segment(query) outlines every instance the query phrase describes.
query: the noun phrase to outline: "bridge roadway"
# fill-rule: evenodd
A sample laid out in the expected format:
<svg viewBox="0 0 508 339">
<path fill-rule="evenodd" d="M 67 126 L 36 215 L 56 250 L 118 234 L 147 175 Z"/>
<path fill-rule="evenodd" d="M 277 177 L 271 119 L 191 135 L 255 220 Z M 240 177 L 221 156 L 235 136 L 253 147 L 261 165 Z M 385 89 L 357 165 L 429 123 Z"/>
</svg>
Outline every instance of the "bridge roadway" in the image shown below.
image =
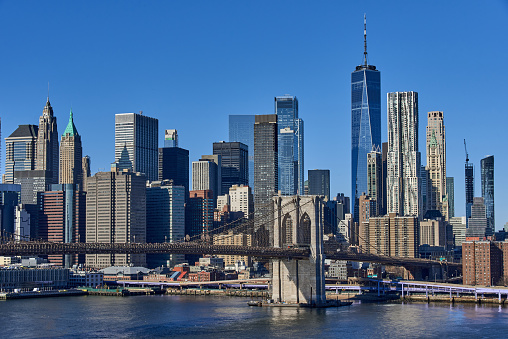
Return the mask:
<svg viewBox="0 0 508 339">
<path fill-rule="evenodd" d="M 309 248 L 287 248 L 222 245 L 211 245 L 200 242 L 166 243 L 68 243 L 42 242 L 8 242 L 0 244 L 0 255 L 5 256 L 55 255 L 74 254 L 140 254 L 151 253 L 194 254 L 227 255 L 239 255 L 266 258 L 282 258 L 305 259 L 310 256 Z M 388 265 L 402 266 L 429 267 L 437 265 L 446 265 L 450 268 L 462 268 L 461 264 L 414 258 L 393 257 L 362 253 L 357 253 L 345 251 L 326 251 L 326 258 L 328 259 L 378 263 Z"/>
</svg>

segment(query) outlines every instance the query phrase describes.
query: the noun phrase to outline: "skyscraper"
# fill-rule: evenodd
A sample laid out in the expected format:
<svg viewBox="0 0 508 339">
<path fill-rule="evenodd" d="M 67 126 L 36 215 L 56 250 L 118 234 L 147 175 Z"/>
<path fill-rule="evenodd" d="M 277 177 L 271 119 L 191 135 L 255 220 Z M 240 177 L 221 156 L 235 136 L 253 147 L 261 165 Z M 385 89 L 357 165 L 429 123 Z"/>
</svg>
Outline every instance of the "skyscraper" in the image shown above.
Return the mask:
<svg viewBox="0 0 508 339">
<path fill-rule="evenodd" d="M 14 171 L 19 171 L 34 170 L 36 163 L 36 148 L 38 132 L 38 127 L 35 125 L 19 125 L 17 129 L 8 137 L 5 140 L 6 153 L 5 166 L 5 172 L 3 180 L 3 183 L 14 183 Z"/>
<path fill-rule="evenodd" d="M 200 191 L 207 190 L 212 192 L 212 196 L 214 201 L 221 192 L 220 173 L 220 155 L 215 155 L 216 161 L 211 158 L 204 156 L 198 161 L 192 162 L 192 191 Z"/>
<path fill-rule="evenodd" d="M 178 147 L 178 137 L 177 130 L 175 129 L 166 129 L 165 132 L 165 136 L 164 147 L 168 147 L 166 148 L 173 147 Z"/>
<path fill-rule="evenodd" d="M 233 185 L 243 185 L 248 186 L 249 184 L 248 180 L 249 176 L 248 169 L 249 171 L 248 162 L 248 146 L 240 142 L 221 142 L 213 143 L 213 155 L 220 155 L 221 159 L 221 187 L 220 194 L 226 194 Z"/>
<path fill-rule="evenodd" d="M 466 142 L 464 139 L 464 144 L 466 153 L 465 170 L 465 192 L 466 214 L 466 224 L 468 225 L 471 214 L 471 208 L 473 203 L 474 197 L 474 167 L 473 163 L 469 163 L 469 158 L 466 146 Z"/>
<path fill-rule="evenodd" d="M 153 181 L 146 189 L 146 235 L 148 243 L 160 243 L 181 241 L 185 236 L 185 211 L 186 191 L 185 187 L 172 184 L 169 180 L 164 181 Z M 147 254 L 147 267 L 152 268 L 159 267 L 163 265 L 167 265 L 169 260 L 171 266 L 184 262 L 184 254 Z"/>
<path fill-rule="evenodd" d="M 372 151 L 367 154 L 367 175 L 368 181 L 367 190 L 367 194 L 374 203 L 375 209 L 371 210 L 370 216 L 374 216 L 381 215 L 381 208 L 383 192 L 382 181 L 382 152 Z"/>
<path fill-rule="evenodd" d="M 277 116 L 278 132 L 278 185 L 282 195 L 304 194 L 304 158 L 303 127 L 303 120 L 298 117 L 298 101 L 295 96 L 286 95 L 275 97 L 275 112 Z"/>
<path fill-rule="evenodd" d="M 480 239 L 478 240 L 483 240 L 486 235 L 488 236 L 491 235 L 490 230 L 488 224 L 488 220 L 486 217 L 486 210 L 484 200 L 482 197 L 473 197 L 473 204 L 471 204 L 471 215 L 467 223 L 466 237 L 476 237 Z"/>
<path fill-rule="evenodd" d="M 80 185 L 79 190 L 83 190 L 83 184 L 82 147 L 81 138 L 73 122 L 73 114 L 71 109 L 68 124 L 61 138 L 60 153 L 60 184 L 69 184 Z"/>
<path fill-rule="evenodd" d="M 270 215 L 272 210 L 272 198 L 278 193 L 278 138 L 277 115 L 256 115 L 254 129 L 254 180 L 255 228 L 257 233 L 254 242 L 257 245 L 267 245 L 267 237 L 270 227 L 271 219 L 261 217 L 264 215 Z"/>
<path fill-rule="evenodd" d="M 488 227 L 493 235 L 495 231 L 495 224 L 494 201 L 494 157 L 495 156 L 491 155 L 481 159 L 481 186 L 482 196 L 484 199 L 486 215 L 488 222 Z"/>
<path fill-rule="evenodd" d="M 240 142 L 248 146 L 249 187 L 253 188 L 254 182 L 254 131 L 255 115 L 229 115 L 229 142 Z"/>
<path fill-rule="evenodd" d="M 273 196 L 277 195 L 278 187 L 278 142 L 277 135 L 278 131 L 277 124 L 277 115 L 256 115 L 254 129 L 254 185 L 256 188 L 254 192 L 254 197 L 256 212 L 263 206 L 270 203 Z"/>
<path fill-rule="evenodd" d="M 446 221 L 449 221 L 448 202 L 448 197 L 446 189 L 446 147 L 445 130 L 443 112 L 439 111 L 428 112 L 428 122 L 426 132 L 426 142 L 427 164 L 426 169 L 428 173 L 427 192 L 427 210 L 439 210 Z"/>
<path fill-rule="evenodd" d="M 86 193 L 80 190 L 79 186 L 72 184 L 52 184 L 48 191 L 37 193 L 37 202 L 39 214 L 38 219 L 38 236 L 42 239 L 46 241 L 61 243 L 85 242 L 86 236 Z M 69 268 L 74 264 L 84 264 L 85 255 L 50 255 L 48 258 L 51 263 Z"/>
<path fill-rule="evenodd" d="M 420 177 L 421 155 L 418 149 L 418 92 L 395 92 L 387 94 L 388 118 L 388 172 L 387 181 L 388 203 L 388 213 L 397 213 L 401 216 L 411 216 L 420 217 L 421 207 L 421 201 L 420 196 L 421 188 Z"/>
<path fill-rule="evenodd" d="M 140 172 L 145 174 L 147 180 L 153 181 L 158 179 L 158 120 L 141 114 L 131 113 L 115 114 L 115 160 L 118 164 L 117 168 L 120 170 L 127 169 L 136 172 Z"/>
<path fill-rule="evenodd" d="M 380 73 L 374 65 L 368 65 L 367 56 L 366 27 L 366 20 L 364 17 L 364 63 L 356 67 L 355 71 L 351 75 L 351 165 L 352 181 L 351 179 L 352 191 L 353 214 L 356 222 L 358 219 L 358 199 L 362 193 L 367 193 L 367 154 L 374 150 L 381 151 L 381 106 Z"/>
<path fill-rule="evenodd" d="M 448 209 L 449 219 L 455 217 L 454 210 L 454 177 L 446 177 L 446 189 L 448 197 Z"/>
<path fill-rule="evenodd" d="M 322 170 L 317 169 L 313 170 L 308 170 L 308 195 L 322 195 L 330 199 L 330 169 Z"/>
<path fill-rule="evenodd" d="M 82 176 L 83 174 L 82 189 L 84 191 L 86 191 L 86 179 L 91 176 L 91 161 L 90 156 L 86 155 L 82 158 Z"/>
<path fill-rule="evenodd" d="M 112 171 L 110 172 L 99 172 L 87 179 L 86 214 L 86 243 L 146 243 L 146 177 L 141 173 Z M 90 267 L 101 268 L 112 266 L 125 266 L 131 264 L 135 266 L 146 266 L 146 254 L 86 254 L 86 265 Z"/>
<path fill-rule="evenodd" d="M 58 141 L 57 120 L 53 114 L 53 110 L 50 104 L 48 96 L 47 102 L 39 119 L 39 125 L 37 142 L 36 163 L 35 169 L 49 171 L 51 172 L 51 184 L 58 184 L 59 180 L 59 148 Z"/>
<path fill-rule="evenodd" d="M 185 186 L 185 199 L 188 200 L 189 184 L 189 151 L 179 147 L 165 147 L 163 148 L 159 148 L 159 175 L 158 177 L 159 181 L 168 180 L 172 180 L 174 185 L 179 186 Z"/>
</svg>

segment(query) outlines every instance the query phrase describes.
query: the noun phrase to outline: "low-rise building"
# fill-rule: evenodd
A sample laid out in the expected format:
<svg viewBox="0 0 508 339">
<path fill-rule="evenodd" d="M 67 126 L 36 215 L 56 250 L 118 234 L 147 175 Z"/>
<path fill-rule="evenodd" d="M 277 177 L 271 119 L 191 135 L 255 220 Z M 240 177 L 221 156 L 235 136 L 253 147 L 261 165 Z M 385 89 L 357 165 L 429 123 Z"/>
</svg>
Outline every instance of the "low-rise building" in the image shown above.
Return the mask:
<svg viewBox="0 0 508 339">
<path fill-rule="evenodd" d="M 10 290 L 22 288 L 37 288 L 41 287 L 60 288 L 67 288 L 69 281 L 69 269 L 48 266 L 48 267 L 29 268 L 21 267 L 8 267 L 0 269 L 0 289 L 6 290 Z"/>
<path fill-rule="evenodd" d="M 104 273 L 96 271 L 88 271 L 73 269 L 71 268 L 69 278 L 69 287 L 80 287 L 78 286 L 95 287 L 103 284 L 104 280 Z"/>
</svg>

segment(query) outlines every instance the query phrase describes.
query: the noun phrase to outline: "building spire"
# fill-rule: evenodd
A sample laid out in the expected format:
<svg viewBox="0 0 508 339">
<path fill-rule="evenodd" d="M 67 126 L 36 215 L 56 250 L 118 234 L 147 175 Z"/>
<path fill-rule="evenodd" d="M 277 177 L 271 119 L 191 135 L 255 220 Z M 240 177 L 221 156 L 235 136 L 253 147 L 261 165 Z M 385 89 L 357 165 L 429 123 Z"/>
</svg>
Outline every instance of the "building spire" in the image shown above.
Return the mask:
<svg viewBox="0 0 508 339">
<path fill-rule="evenodd" d="M 48 83 L 48 90 L 47 101 L 49 104 L 49 80 Z"/>
<path fill-rule="evenodd" d="M 364 66 L 367 67 L 367 41 L 366 24 L 366 15 L 364 12 Z"/>
</svg>

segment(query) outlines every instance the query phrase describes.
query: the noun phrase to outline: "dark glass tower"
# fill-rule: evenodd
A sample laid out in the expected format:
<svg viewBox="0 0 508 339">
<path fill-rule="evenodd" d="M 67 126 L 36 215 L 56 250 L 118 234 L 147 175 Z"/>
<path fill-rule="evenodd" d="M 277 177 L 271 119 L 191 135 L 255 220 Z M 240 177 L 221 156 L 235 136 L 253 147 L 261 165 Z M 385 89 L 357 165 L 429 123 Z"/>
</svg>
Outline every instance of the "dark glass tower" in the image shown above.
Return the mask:
<svg viewBox="0 0 508 339">
<path fill-rule="evenodd" d="M 185 149 L 177 147 L 166 147 L 158 149 L 158 181 L 169 180 L 173 180 L 173 185 L 178 186 L 185 186 L 185 198 L 187 202 L 189 194 L 189 151 Z"/>
<path fill-rule="evenodd" d="M 229 115 L 229 142 L 240 142 L 248 146 L 248 156 L 249 178 L 248 182 L 250 187 L 253 188 L 254 182 L 254 131 L 255 115 Z"/>
<path fill-rule="evenodd" d="M 308 195 L 320 195 L 325 196 L 330 200 L 330 169 L 322 170 L 317 169 L 313 170 L 308 170 Z"/>
<path fill-rule="evenodd" d="M 283 195 L 287 195 L 304 194 L 304 157 L 303 134 L 303 120 L 298 117 L 298 101 L 295 96 L 286 95 L 275 97 L 275 112 L 277 116 L 278 132 L 278 171 L 279 189 Z"/>
<path fill-rule="evenodd" d="M 352 182 L 352 191 L 353 213 L 355 221 L 358 220 L 358 198 L 363 193 L 367 193 L 367 154 L 373 150 L 381 151 L 381 117 L 380 72 L 372 65 L 368 65 L 367 60 L 366 35 L 366 24 L 364 19 L 364 63 L 356 68 L 356 69 L 351 75 L 351 150 Z"/>
<path fill-rule="evenodd" d="M 222 141 L 222 142 L 213 143 L 213 155 L 221 155 L 221 189 L 220 187 L 221 194 L 226 194 L 229 192 L 229 188 L 234 185 L 243 185 L 247 186 L 249 184 L 248 180 L 249 176 L 248 159 L 248 146 L 240 142 L 226 142 Z"/>
<path fill-rule="evenodd" d="M 484 199 L 486 215 L 488 222 L 488 230 L 489 228 L 492 235 L 495 231 L 494 198 L 494 156 L 492 155 L 481 159 L 481 186 L 482 196 Z"/>
</svg>

